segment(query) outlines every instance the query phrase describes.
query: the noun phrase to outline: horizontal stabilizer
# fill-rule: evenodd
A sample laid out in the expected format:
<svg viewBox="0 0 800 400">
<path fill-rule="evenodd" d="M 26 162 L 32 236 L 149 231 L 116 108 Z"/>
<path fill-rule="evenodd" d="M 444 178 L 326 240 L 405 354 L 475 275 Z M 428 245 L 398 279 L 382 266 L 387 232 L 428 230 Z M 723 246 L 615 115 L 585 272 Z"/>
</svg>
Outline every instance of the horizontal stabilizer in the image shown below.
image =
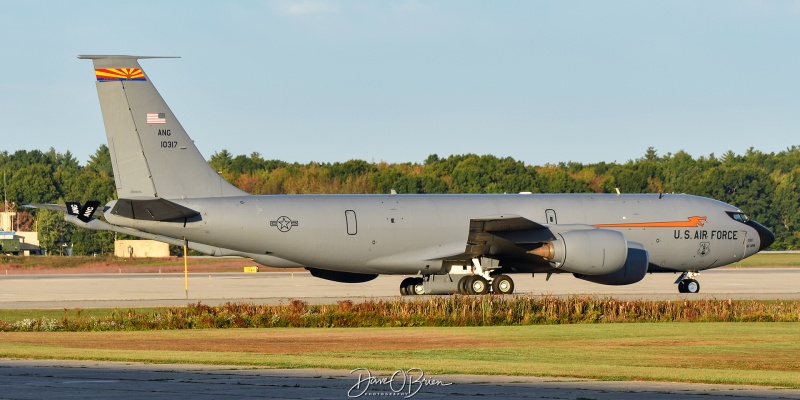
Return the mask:
<svg viewBox="0 0 800 400">
<path fill-rule="evenodd" d="M 100 205 L 100 201 L 96 201 L 92 200 L 94 201 L 89 201 L 83 206 L 76 202 L 66 202 L 67 210 L 68 215 L 75 215 L 79 219 L 84 222 L 88 222 L 91 220 L 94 213 Z"/>
<path fill-rule="evenodd" d="M 155 221 L 165 221 L 186 219 L 201 215 L 196 211 L 172 202 L 162 198 L 156 198 L 154 199 L 119 199 L 111 211 L 112 215 L 133 219 Z"/>
<path fill-rule="evenodd" d="M 36 203 L 31 204 L 26 204 L 22 207 L 29 208 L 44 209 L 54 211 L 67 212 L 67 206 L 64 204 L 50 204 Z"/>
<path fill-rule="evenodd" d="M 66 202 L 66 204 L 27 204 L 22 207 L 31 208 L 44 209 L 53 211 L 62 212 L 75 216 L 84 222 L 89 222 L 91 219 L 94 213 L 100 205 L 100 202 L 92 200 L 94 201 L 89 201 L 83 206 L 76 202 Z"/>
</svg>

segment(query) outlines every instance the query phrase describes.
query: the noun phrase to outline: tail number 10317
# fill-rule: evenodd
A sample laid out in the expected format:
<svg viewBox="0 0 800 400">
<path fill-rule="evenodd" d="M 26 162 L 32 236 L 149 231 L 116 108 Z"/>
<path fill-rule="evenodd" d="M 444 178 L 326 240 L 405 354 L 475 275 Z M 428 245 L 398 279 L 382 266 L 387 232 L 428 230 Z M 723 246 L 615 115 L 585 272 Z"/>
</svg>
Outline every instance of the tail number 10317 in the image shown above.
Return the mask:
<svg viewBox="0 0 800 400">
<path fill-rule="evenodd" d="M 176 141 L 161 141 L 161 148 L 177 148 L 178 142 Z"/>
</svg>

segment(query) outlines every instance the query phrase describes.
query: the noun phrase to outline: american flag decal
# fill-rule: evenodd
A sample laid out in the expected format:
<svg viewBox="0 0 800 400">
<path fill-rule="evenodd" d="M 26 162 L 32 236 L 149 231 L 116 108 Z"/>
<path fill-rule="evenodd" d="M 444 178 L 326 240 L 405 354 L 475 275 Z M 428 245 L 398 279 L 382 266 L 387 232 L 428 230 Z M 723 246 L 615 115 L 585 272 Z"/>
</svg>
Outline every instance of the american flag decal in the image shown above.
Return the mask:
<svg viewBox="0 0 800 400">
<path fill-rule="evenodd" d="M 146 116 L 146 120 L 147 124 L 166 124 L 165 113 L 147 113 Z"/>
</svg>

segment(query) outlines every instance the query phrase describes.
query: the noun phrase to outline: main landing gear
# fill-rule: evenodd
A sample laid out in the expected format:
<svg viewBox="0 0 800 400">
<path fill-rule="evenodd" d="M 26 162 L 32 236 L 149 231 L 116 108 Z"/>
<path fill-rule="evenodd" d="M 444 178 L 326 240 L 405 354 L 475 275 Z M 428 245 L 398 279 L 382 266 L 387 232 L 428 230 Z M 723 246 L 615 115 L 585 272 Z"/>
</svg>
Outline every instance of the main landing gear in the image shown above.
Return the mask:
<svg viewBox="0 0 800 400">
<path fill-rule="evenodd" d="M 678 289 L 679 293 L 692 293 L 692 294 L 700 292 L 700 286 L 699 282 L 695 278 L 700 273 L 697 271 L 686 271 L 674 282 L 678 285 Z"/>
<path fill-rule="evenodd" d="M 412 277 L 404 279 L 400 285 L 400 295 L 447 294 L 479 295 L 491 293 L 496 294 L 512 294 L 514 290 L 514 283 L 511 277 L 502 274 L 491 276 L 489 280 L 480 275 L 454 275 L 440 276 Z"/>
<path fill-rule="evenodd" d="M 426 275 L 422 277 L 410 277 L 403 280 L 400 285 L 400 295 L 449 294 L 479 295 L 488 293 L 501 294 L 512 294 L 514 290 L 514 281 L 508 276 L 500 273 L 499 265 L 489 260 L 478 258 L 472 258 L 472 267 L 468 270 L 466 266 L 460 265 L 456 268 L 451 268 L 449 274 L 433 275 Z"/>
<path fill-rule="evenodd" d="M 411 277 L 403 280 L 400 285 L 400 291 L 401 295 L 420 295 L 425 294 L 424 287 L 424 282 L 423 278 L 411 278 Z"/>
</svg>

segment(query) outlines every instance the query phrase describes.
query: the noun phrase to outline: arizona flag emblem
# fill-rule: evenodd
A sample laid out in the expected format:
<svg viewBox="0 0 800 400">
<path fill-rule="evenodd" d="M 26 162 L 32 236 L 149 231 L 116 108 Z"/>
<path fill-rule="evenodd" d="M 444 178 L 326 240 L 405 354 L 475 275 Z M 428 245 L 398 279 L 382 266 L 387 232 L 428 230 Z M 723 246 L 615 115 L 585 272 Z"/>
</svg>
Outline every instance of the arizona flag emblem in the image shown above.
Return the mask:
<svg viewBox="0 0 800 400">
<path fill-rule="evenodd" d="M 146 81 L 146 77 L 140 68 L 112 68 L 108 69 L 95 69 L 97 81 Z"/>
</svg>

